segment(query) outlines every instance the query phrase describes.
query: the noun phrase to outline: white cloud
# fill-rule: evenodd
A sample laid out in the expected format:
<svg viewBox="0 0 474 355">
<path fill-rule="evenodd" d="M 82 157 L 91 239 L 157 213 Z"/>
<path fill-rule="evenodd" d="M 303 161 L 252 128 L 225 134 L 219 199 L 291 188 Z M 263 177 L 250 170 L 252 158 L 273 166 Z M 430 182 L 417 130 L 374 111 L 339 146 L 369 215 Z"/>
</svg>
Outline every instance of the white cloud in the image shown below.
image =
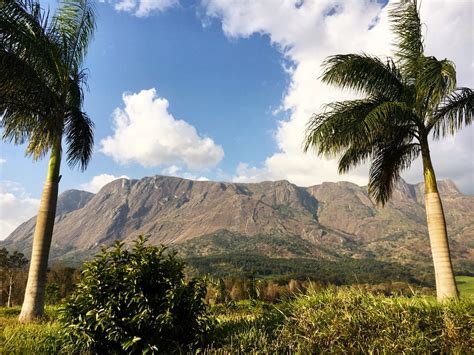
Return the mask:
<svg viewBox="0 0 474 355">
<path fill-rule="evenodd" d="M 93 193 L 97 193 L 102 187 L 111 182 L 117 179 L 129 179 L 129 177 L 124 175 L 120 176 L 115 176 L 108 174 L 102 174 L 95 176 L 88 182 L 80 185 L 80 188 L 86 191 L 92 192 Z"/>
<path fill-rule="evenodd" d="M 268 179 L 287 179 L 299 185 L 311 185 L 326 181 L 348 180 L 361 184 L 367 184 L 367 166 L 362 166 L 341 177 L 337 172 L 337 159 L 326 159 L 311 153 L 303 154 L 302 149 L 305 128 L 309 118 L 314 112 L 320 112 L 323 103 L 356 97 L 350 93 L 324 85 L 318 78 L 321 72 L 321 64 L 327 56 L 342 53 L 364 52 L 379 56 L 390 56 L 393 40 L 387 17 L 387 7 L 383 8 L 376 2 L 356 0 L 331 0 L 305 1 L 298 7 L 294 1 L 261 0 L 257 1 L 204 0 L 203 5 L 207 16 L 221 19 L 223 32 L 230 38 L 245 38 L 257 33 L 268 35 L 274 45 L 293 65 L 288 72 L 291 80 L 282 104 L 282 109 L 290 111 L 290 118 L 278 122 L 275 138 L 278 146 L 278 151 L 266 159 L 261 167 L 251 167 L 242 162 L 237 169 L 236 181 L 256 181 Z M 472 3 L 468 0 L 451 1 L 447 0 L 426 0 L 422 2 L 421 17 L 425 24 L 426 52 L 442 58 L 448 57 L 456 63 L 459 84 L 472 87 L 474 75 L 471 48 L 467 43 L 472 43 Z M 456 181 L 464 191 L 473 192 L 473 170 L 466 167 L 466 159 L 452 159 L 452 155 L 440 152 L 450 145 L 456 153 L 472 162 L 472 140 L 474 129 L 470 127 L 449 142 L 445 140 L 433 144 L 432 148 L 439 177 L 449 177 Z M 421 181 L 422 177 L 418 161 L 405 176 L 412 181 Z M 331 9 L 337 9 L 333 15 L 327 16 Z"/>
<path fill-rule="evenodd" d="M 124 109 L 117 108 L 113 113 L 114 125 L 114 135 L 101 140 L 101 152 L 111 157 L 116 161 L 123 164 L 136 162 L 145 167 L 152 167 L 172 165 L 185 165 L 188 169 L 197 170 L 215 166 L 220 162 L 224 155 L 222 147 L 215 144 L 211 138 L 200 136 L 193 126 L 182 120 L 175 119 L 168 110 L 169 104 L 166 99 L 157 96 L 155 89 L 150 89 L 134 94 L 124 94 L 123 98 L 125 105 Z"/>
<path fill-rule="evenodd" d="M 3 164 L 7 162 L 7 160 L 2 158 L 0 158 L 0 164 Z"/>
<path fill-rule="evenodd" d="M 201 176 L 185 171 L 181 168 L 181 167 L 174 165 L 171 166 L 166 168 L 162 170 L 162 174 L 166 175 L 171 176 L 181 177 L 187 179 L 201 181 L 208 181 L 210 180 L 206 177 L 205 176 Z"/>
<path fill-rule="evenodd" d="M 0 184 L 0 240 L 4 239 L 22 223 L 37 214 L 39 205 L 39 200 L 29 196 L 21 185 L 15 182 L 9 181 L 2 181 Z"/>
<path fill-rule="evenodd" d="M 131 13 L 138 17 L 145 17 L 150 15 L 153 13 L 157 13 L 162 12 L 179 4 L 179 0 L 119 0 L 117 1 L 108 1 L 114 4 L 114 8 L 118 11 L 122 11 Z"/>
</svg>

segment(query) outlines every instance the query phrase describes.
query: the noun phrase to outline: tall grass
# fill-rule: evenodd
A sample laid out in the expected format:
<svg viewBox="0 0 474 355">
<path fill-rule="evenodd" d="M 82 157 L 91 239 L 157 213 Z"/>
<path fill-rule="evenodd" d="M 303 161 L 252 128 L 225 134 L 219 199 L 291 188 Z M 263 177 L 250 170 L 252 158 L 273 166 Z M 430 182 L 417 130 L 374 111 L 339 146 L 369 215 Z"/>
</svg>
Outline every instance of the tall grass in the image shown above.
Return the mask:
<svg viewBox="0 0 474 355">
<path fill-rule="evenodd" d="M 320 291 L 311 291 L 275 305 L 252 301 L 244 301 L 213 307 L 213 313 L 216 320 L 214 329 L 210 332 L 207 347 L 198 349 L 180 349 L 181 352 L 212 354 L 245 353 L 271 354 L 276 353 L 357 353 L 390 354 L 394 353 L 417 354 L 441 353 L 470 354 L 474 353 L 474 301 L 468 297 L 457 302 L 441 304 L 430 298 L 412 297 L 388 297 L 373 294 L 357 288 L 340 288 Z M 61 327 L 58 322 L 53 322 L 51 318 L 43 323 L 23 325 L 16 321 L 17 312 L 13 311 L 4 312 L 0 311 L 0 321 L 6 320 L 3 341 L 3 348 L 0 340 L 0 353 L 13 354 L 53 354 L 64 353 Z M 54 317 L 54 309 L 49 313 Z"/>
<path fill-rule="evenodd" d="M 58 354 L 63 346 L 63 338 L 60 331 L 62 326 L 56 322 L 49 322 L 47 323 L 18 324 L 7 326 L 4 330 L 4 339 L 3 350 L 5 354 Z"/>
<path fill-rule="evenodd" d="M 430 299 L 416 298 L 389 298 L 368 293 L 357 288 L 325 290 L 321 292 L 310 291 L 306 294 L 272 308 L 264 307 L 257 312 L 250 308 L 247 316 L 243 315 L 241 310 L 238 317 L 224 316 L 217 330 L 214 344 L 206 349 L 205 353 L 218 354 L 239 352 L 248 353 L 323 353 L 329 352 L 342 353 L 404 353 L 408 354 L 429 353 L 449 353 L 470 354 L 474 352 L 474 304 L 472 300 L 464 299 L 458 302 L 440 304 Z"/>
<path fill-rule="evenodd" d="M 452 353 L 472 353 L 474 349 L 474 302 L 467 300 L 441 304 L 418 298 L 409 299 L 403 298 L 387 298 L 366 293 L 356 289 L 348 290 L 328 290 L 299 297 L 290 304 L 287 316 L 280 332 L 280 339 L 288 347 L 299 351 L 316 352 L 330 350 L 336 352 L 393 353 L 431 353 L 435 352 Z"/>
</svg>

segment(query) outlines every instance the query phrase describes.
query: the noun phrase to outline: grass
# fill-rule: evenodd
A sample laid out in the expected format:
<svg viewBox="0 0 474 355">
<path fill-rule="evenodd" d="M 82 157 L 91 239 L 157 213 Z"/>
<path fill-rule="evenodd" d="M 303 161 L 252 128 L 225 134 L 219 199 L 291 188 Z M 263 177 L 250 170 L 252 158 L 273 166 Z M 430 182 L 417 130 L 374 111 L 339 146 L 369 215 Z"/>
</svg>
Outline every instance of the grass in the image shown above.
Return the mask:
<svg viewBox="0 0 474 355">
<path fill-rule="evenodd" d="M 441 304 L 419 297 L 388 297 L 372 294 L 357 288 L 335 288 L 322 291 L 312 291 L 281 303 L 272 305 L 260 302 L 244 301 L 223 305 L 213 306 L 211 310 L 216 321 L 208 340 L 208 346 L 198 349 L 191 349 L 192 354 L 198 352 L 208 354 L 253 353 L 267 354 L 276 353 L 323 353 L 327 352 L 346 353 L 468 353 L 474 353 L 474 300 L 470 298 L 463 298 L 458 302 Z M 61 325 L 54 320 L 56 316 L 55 308 L 48 308 L 48 316 L 44 322 L 25 325 L 20 324 L 16 321 L 19 309 L 0 309 L 0 325 L 3 329 L 0 335 L 0 353 L 27 354 L 59 354 L 62 348 Z"/>
<path fill-rule="evenodd" d="M 470 276 L 456 276 L 456 279 L 459 291 L 461 296 L 474 298 L 474 277 Z"/>
<path fill-rule="evenodd" d="M 54 320 L 57 318 L 57 307 L 47 306 L 45 319 L 40 322 L 36 322 L 28 324 L 22 324 L 18 322 L 18 318 L 21 308 L 19 306 L 10 308 L 4 307 L 0 307 L 0 354 L 58 354 L 61 347 L 60 330 L 60 324 Z"/>
</svg>

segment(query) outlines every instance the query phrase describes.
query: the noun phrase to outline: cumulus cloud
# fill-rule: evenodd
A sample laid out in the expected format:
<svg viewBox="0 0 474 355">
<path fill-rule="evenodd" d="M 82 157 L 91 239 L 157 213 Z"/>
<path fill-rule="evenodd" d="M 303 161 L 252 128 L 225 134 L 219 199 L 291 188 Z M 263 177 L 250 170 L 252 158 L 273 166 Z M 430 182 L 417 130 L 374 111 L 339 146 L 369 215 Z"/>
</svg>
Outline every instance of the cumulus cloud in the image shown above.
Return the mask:
<svg viewBox="0 0 474 355">
<path fill-rule="evenodd" d="M 208 17 L 221 20 L 224 33 L 231 38 L 246 38 L 256 33 L 268 35 L 271 41 L 292 65 L 287 71 L 291 79 L 280 108 L 290 111 L 290 119 L 278 121 L 275 134 L 278 150 L 264 161 L 260 167 L 253 167 L 241 162 L 237 169 L 236 181 L 256 181 L 270 179 L 287 179 L 299 185 L 311 185 L 327 181 L 349 180 L 359 184 L 367 184 L 367 166 L 362 166 L 341 177 L 337 172 L 337 159 L 327 159 L 311 153 L 303 154 L 302 149 L 305 128 L 309 118 L 314 112 L 320 112 L 323 104 L 333 101 L 354 98 L 354 94 L 327 86 L 317 79 L 321 73 L 321 64 L 327 56 L 342 53 L 359 53 L 364 52 L 383 57 L 392 55 L 393 39 L 389 24 L 386 7 L 375 1 L 347 0 L 293 1 L 283 1 L 263 0 L 259 1 L 203 0 L 203 8 Z M 422 4 L 421 13 L 425 34 L 427 54 L 443 58 L 448 57 L 456 63 L 459 85 L 473 86 L 474 70 L 472 63 L 472 16 L 473 4 L 468 0 L 451 1 L 447 0 L 424 0 Z M 432 149 L 440 178 L 449 177 L 456 181 L 464 191 L 473 193 L 472 140 L 474 130 L 470 127 L 450 140 L 432 143 Z M 421 181 L 422 177 L 419 162 L 403 176 L 412 181 Z M 467 168 L 465 159 L 451 159 L 454 151 L 471 163 Z"/>
<path fill-rule="evenodd" d="M 10 181 L 0 181 L 0 240 L 4 239 L 22 223 L 37 214 L 40 200 L 31 197 L 20 184 Z"/>
<path fill-rule="evenodd" d="M 138 17 L 145 17 L 150 15 L 156 13 L 162 12 L 179 4 L 179 0 L 119 0 L 117 1 L 111 0 L 107 1 L 113 4 L 114 8 L 118 11 L 122 11 L 131 13 Z"/>
<path fill-rule="evenodd" d="M 93 177 L 89 182 L 79 185 L 82 190 L 88 191 L 93 193 L 97 193 L 102 187 L 111 182 L 115 180 L 124 178 L 125 179 L 129 179 L 129 177 L 125 175 L 120 176 L 116 176 L 104 173 Z"/>
<path fill-rule="evenodd" d="M 182 120 L 175 119 L 168 110 L 169 104 L 166 99 L 157 96 L 155 89 L 151 89 L 132 94 L 124 94 L 123 98 L 125 105 L 124 109 L 117 108 L 113 113 L 114 127 L 114 134 L 102 140 L 100 151 L 111 157 L 116 161 L 123 164 L 136 162 L 145 167 L 151 167 L 177 165 L 185 165 L 188 169 L 197 170 L 215 166 L 220 162 L 224 155 L 223 149 L 210 138 L 200 136 L 193 126 Z"/>
</svg>

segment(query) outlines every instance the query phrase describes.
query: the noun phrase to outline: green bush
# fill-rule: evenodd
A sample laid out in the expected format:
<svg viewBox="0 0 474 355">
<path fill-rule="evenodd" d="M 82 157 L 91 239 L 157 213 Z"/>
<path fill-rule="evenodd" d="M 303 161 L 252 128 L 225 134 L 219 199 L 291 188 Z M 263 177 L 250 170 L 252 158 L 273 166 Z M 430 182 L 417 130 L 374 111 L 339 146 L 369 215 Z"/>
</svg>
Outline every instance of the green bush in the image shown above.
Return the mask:
<svg viewBox="0 0 474 355">
<path fill-rule="evenodd" d="M 186 282 L 184 275 L 184 263 L 173 253 L 166 253 L 166 247 L 145 246 L 145 238 L 139 237 L 131 251 L 125 249 L 123 243 L 117 243 L 113 249 L 102 251 L 93 261 L 86 264 L 76 289 L 68 299 L 60 316 L 60 321 L 64 324 L 66 339 L 71 351 L 78 349 L 95 352 L 112 353 L 165 352 L 192 345 L 199 345 L 211 323 L 204 300 L 206 286 L 202 280 L 196 279 Z"/>
</svg>

